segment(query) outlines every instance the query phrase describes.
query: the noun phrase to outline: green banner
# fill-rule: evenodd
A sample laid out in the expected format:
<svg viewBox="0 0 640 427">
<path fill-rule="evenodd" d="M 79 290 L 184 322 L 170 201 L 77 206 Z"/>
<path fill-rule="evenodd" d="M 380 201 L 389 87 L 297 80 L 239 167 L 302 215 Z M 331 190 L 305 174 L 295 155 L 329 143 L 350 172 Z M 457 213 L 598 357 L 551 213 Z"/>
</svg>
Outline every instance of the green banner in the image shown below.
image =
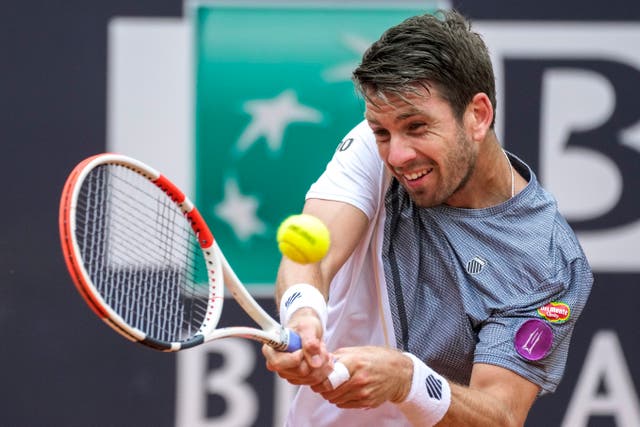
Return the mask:
<svg viewBox="0 0 640 427">
<path fill-rule="evenodd" d="M 334 6 L 302 4 L 285 6 L 259 5 L 243 6 L 230 3 L 194 5 L 193 14 L 196 65 L 195 88 L 196 147 L 195 152 L 195 186 L 196 202 L 211 227 L 218 242 L 239 277 L 248 285 L 273 285 L 280 257 L 275 239 L 278 224 L 289 215 L 300 212 L 308 186 L 319 176 L 344 134 L 363 118 L 363 102 L 356 95 L 350 77 L 366 48 L 387 28 L 412 15 L 427 12 L 416 6 Z"/>
</svg>

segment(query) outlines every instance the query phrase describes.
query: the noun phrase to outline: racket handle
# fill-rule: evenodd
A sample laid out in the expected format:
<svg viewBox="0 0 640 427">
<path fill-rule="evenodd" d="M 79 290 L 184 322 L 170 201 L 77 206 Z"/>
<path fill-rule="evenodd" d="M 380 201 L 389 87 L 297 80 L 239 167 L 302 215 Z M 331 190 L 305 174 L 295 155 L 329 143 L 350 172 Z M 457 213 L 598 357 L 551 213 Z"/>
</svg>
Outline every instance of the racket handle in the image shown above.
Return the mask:
<svg viewBox="0 0 640 427">
<path fill-rule="evenodd" d="M 287 328 L 286 330 L 288 333 L 289 338 L 288 341 L 288 345 L 286 349 L 284 350 L 287 352 L 293 352 L 298 350 L 302 348 L 300 336 L 295 332 L 292 330 Z"/>
</svg>

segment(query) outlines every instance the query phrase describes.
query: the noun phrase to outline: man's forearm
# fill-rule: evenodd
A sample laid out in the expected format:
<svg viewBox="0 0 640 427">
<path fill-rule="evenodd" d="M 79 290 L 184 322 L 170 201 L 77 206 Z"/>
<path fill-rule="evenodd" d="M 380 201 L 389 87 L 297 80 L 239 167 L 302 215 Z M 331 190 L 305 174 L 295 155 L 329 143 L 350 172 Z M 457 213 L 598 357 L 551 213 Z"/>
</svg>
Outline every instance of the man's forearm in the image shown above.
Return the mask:
<svg viewBox="0 0 640 427">
<path fill-rule="evenodd" d="M 502 402 L 498 399 L 482 391 L 476 390 L 463 386 L 451 383 L 451 403 L 449 409 L 443 418 L 437 425 L 441 427 L 467 426 L 472 427 L 476 426 L 481 427 L 487 426 L 498 427 L 510 427 L 521 426 L 524 422 L 519 422 Z"/>
</svg>

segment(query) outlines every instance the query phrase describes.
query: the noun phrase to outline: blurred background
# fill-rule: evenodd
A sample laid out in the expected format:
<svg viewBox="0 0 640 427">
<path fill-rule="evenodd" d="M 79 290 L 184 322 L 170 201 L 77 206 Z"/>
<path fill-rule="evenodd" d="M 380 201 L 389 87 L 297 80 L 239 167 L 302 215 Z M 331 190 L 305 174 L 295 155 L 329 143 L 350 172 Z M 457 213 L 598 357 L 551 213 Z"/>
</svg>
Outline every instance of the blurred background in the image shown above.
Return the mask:
<svg viewBox="0 0 640 427">
<path fill-rule="evenodd" d="M 229 339 L 178 354 L 162 354 L 125 341 L 95 317 L 74 289 L 60 252 L 57 221 L 59 196 L 68 172 L 85 156 L 111 150 L 140 158 L 164 172 L 189 191 L 209 221 L 232 265 L 262 303 L 274 313 L 271 294 L 278 258 L 274 230 L 285 216 L 300 209 L 306 188 L 321 171 L 346 132 L 363 117 L 361 101 L 356 98 L 348 76 L 364 50 L 386 28 L 408 16 L 442 7 L 455 7 L 470 17 L 490 48 L 496 71 L 498 92 L 497 131 L 506 148 L 524 158 L 553 193 L 581 241 L 594 270 L 596 282 L 587 307 L 575 331 L 564 380 L 554 395 L 539 398 L 530 415 L 528 426 L 639 426 L 640 336 L 635 315 L 640 294 L 640 203 L 635 189 L 640 181 L 640 2 L 580 0 L 522 2 L 502 1 L 423 1 L 309 2 L 184 2 L 180 0 L 86 0 L 34 1 L 3 4 L 0 15 L 2 177 L 8 204 L 1 212 L 0 257 L 0 426 L 279 426 L 293 390 L 267 372 L 255 343 Z M 231 302 L 222 316 L 228 325 L 248 322 Z"/>
</svg>

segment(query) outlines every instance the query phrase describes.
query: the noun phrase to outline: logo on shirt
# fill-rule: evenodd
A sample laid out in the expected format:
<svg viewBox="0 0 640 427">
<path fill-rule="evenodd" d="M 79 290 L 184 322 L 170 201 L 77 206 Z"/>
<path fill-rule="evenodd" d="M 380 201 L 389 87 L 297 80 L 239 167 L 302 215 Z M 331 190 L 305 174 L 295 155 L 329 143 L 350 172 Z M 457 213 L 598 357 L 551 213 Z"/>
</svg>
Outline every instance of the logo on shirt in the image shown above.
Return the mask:
<svg viewBox="0 0 640 427">
<path fill-rule="evenodd" d="M 487 263 L 485 260 L 477 256 L 467 262 L 466 269 L 466 270 L 469 274 L 474 275 L 479 274 L 483 269 Z"/>
<path fill-rule="evenodd" d="M 528 360 L 535 361 L 539 360 L 545 357 L 551 348 L 553 341 L 553 333 L 551 327 L 543 321 L 538 319 L 529 319 L 517 330 L 514 340 L 515 349 L 519 355 Z"/>
<path fill-rule="evenodd" d="M 569 306 L 566 303 L 554 301 L 539 308 L 537 311 L 540 316 L 553 323 L 558 323 L 558 324 L 566 322 L 569 319 L 571 311 Z"/>
</svg>

